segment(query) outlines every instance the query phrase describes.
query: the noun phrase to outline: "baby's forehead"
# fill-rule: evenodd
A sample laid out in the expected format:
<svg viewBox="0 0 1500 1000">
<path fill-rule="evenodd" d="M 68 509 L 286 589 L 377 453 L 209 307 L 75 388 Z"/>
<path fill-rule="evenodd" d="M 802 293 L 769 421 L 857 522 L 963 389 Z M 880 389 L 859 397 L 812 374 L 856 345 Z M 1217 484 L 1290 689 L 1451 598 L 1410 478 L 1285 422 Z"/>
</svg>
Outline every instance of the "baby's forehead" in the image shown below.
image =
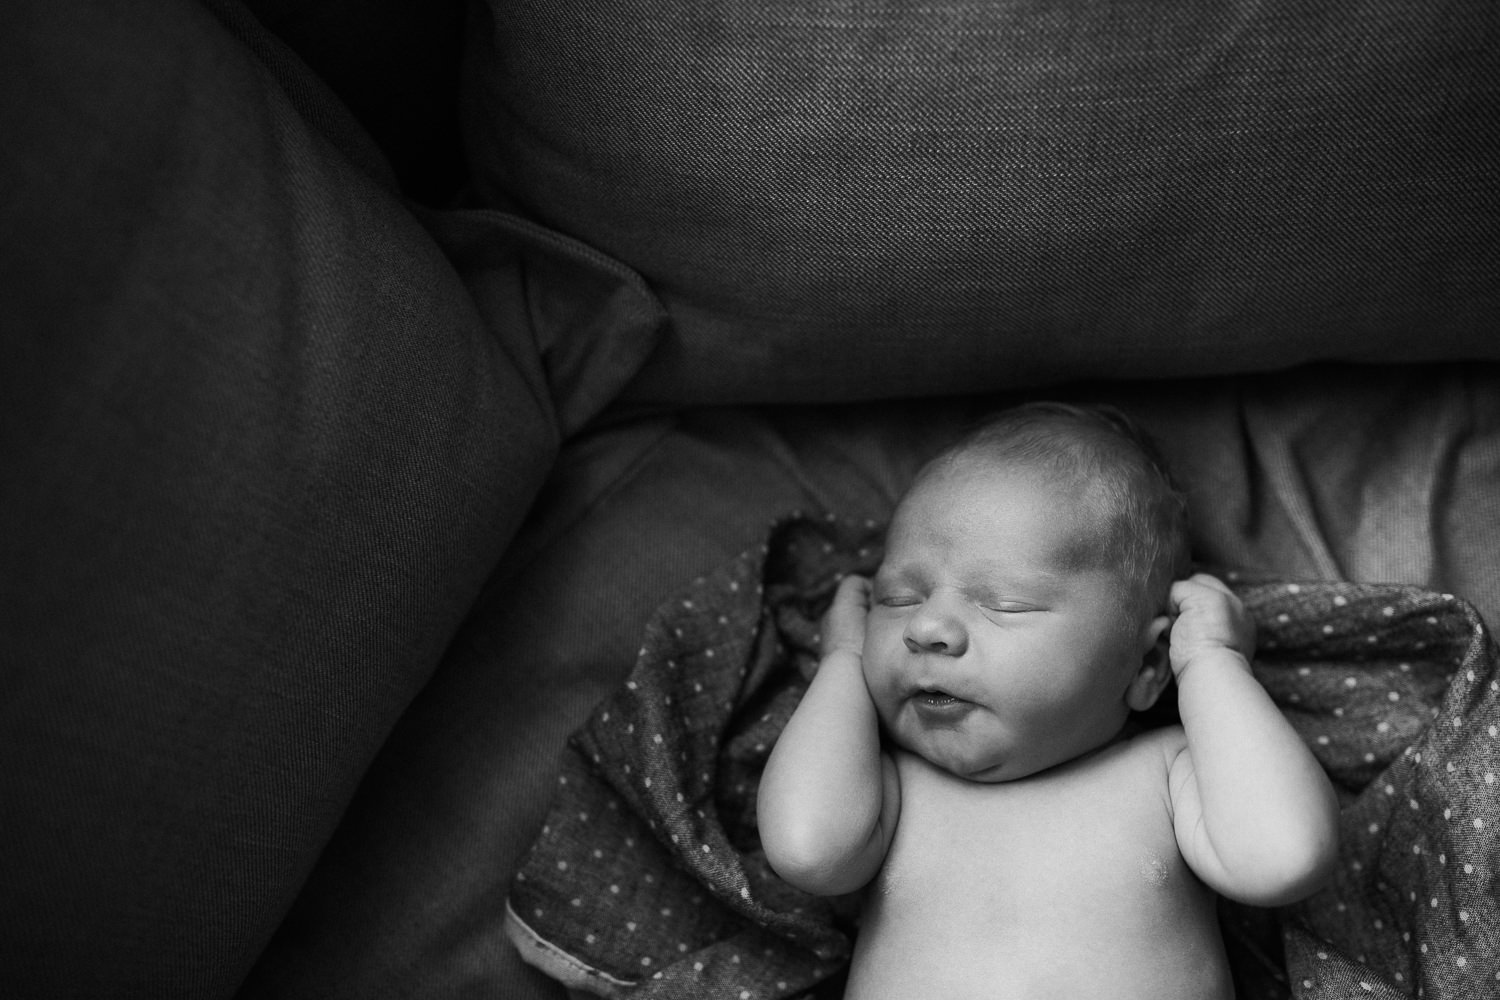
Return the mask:
<svg viewBox="0 0 1500 1000">
<path fill-rule="evenodd" d="M 886 531 L 885 552 L 909 554 L 933 548 L 958 552 L 998 544 L 1009 544 L 1002 539 L 1019 530 L 1024 539 L 1040 545 L 1044 539 L 1053 541 L 1052 553 L 1060 572 L 1093 567 L 1079 557 L 1089 551 L 1098 554 L 1100 545 L 1112 534 L 1113 518 L 1103 515 L 1098 504 L 1091 503 L 1086 490 L 1070 489 L 1046 483 L 1018 481 L 1006 475 L 1007 482 L 989 482 L 983 474 L 935 479 L 913 490 L 898 508 Z M 1028 544 L 1025 549 L 1034 554 L 1041 550 Z"/>
<path fill-rule="evenodd" d="M 968 541 L 976 546 L 985 545 L 995 519 L 1004 519 L 1010 503 L 1037 513 L 1046 521 L 1041 534 L 1053 542 L 1045 555 L 1045 568 L 1059 575 L 1125 569 L 1117 541 L 1126 514 L 1097 481 L 1074 482 L 1028 464 L 988 461 L 980 463 L 955 463 L 928 469 L 898 506 L 887 531 L 885 552 L 907 558 Z M 1013 569 L 1000 559 L 995 569 Z"/>
<path fill-rule="evenodd" d="M 1046 503 L 1057 520 L 1085 518 L 1094 523 L 1115 513 L 1101 482 L 1072 468 L 993 455 L 954 455 L 933 463 L 923 470 L 898 506 L 892 528 L 904 512 L 915 511 L 927 516 L 969 504 L 986 511 L 1019 500 Z"/>
</svg>

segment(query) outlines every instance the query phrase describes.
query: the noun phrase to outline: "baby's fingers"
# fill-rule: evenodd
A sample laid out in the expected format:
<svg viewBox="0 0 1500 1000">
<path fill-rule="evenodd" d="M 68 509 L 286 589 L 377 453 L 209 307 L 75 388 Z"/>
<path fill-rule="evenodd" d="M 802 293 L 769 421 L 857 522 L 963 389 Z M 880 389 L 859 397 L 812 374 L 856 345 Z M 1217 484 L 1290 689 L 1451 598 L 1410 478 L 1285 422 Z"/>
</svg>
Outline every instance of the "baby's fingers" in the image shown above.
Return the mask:
<svg viewBox="0 0 1500 1000">
<path fill-rule="evenodd" d="M 867 610 L 869 606 L 871 585 L 869 579 L 857 574 L 850 574 L 841 580 L 835 593 L 834 602 L 835 606 L 841 604 L 856 606 Z"/>
<path fill-rule="evenodd" d="M 1208 574 L 1199 573 L 1187 579 L 1174 582 L 1170 592 L 1171 607 L 1177 618 L 1172 627 L 1173 640 L 1182 644 L 1185 649 L 1198 645 L 1222 645 L 1237 649 L 1248 657 L 1253 651 L 1255 643 L 1255 625 L 1239 597 L 1222 581 Z"/>
<path fill-rule="evenodd" d="M 822 647 L 825 654 L 841 647 L 857 652 L 862 650 L 865 622 L 869 609 L 871 587 L 868 578 L 852 575 L 841 580 L 822 624 Z"/>
<path fill-rule="evenodd" d="M 1211 574 L 1199 572 L 1185 579 L 1176 581 L 1171 587 L 1170 598 L 1174 609 L 1179 609 L 1183 603 L 1198 599 L 1214 599 L 1218 597 L 1227 597 L 1238 603 L 1238 599 L 1225 583 Z"/>
</svg>

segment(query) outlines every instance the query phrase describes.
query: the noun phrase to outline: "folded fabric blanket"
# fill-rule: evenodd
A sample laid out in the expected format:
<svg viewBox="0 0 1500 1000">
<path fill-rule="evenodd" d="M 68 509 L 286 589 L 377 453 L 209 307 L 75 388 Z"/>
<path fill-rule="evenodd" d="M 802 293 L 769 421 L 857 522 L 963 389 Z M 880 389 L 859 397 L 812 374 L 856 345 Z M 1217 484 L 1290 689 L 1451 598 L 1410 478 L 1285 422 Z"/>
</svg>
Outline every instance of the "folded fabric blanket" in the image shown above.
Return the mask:
<svg viewBox="0 0 1500 1000">
<path fill-rule="evenodd" d="M 694 583 L 653 617 L 629 679 L 571 739 L 548 821 L 511 887 L 506 929 L 524 957 L 570 987 L 608 997 L 724 998 L 838 997 L 856 926 L 857 899 L 809 897 L 778 879 L 760 850 L 755 811 L 759 774 L 816 663 L 818 622 L 842 574 L 873 571 L 879 559 L 880 526 L 794 516 L 773 525 L 767 544 Z M 1341 863 L 1333 884 L 1304 903 L 1270 912 L 1225 903 L 1223 919 L 1240 997 L 1468 997 L 1500 994 L 1500 903 L 1493 883 L 1500 871 L 1500 683 L 1495 646 L 1477 612 L 1455 597 L 1406 586 L 1242 581 L 1226 575 L 1258 623 L 1256 674 L 1332 775 L 1341 797 Z"/>
</svg>

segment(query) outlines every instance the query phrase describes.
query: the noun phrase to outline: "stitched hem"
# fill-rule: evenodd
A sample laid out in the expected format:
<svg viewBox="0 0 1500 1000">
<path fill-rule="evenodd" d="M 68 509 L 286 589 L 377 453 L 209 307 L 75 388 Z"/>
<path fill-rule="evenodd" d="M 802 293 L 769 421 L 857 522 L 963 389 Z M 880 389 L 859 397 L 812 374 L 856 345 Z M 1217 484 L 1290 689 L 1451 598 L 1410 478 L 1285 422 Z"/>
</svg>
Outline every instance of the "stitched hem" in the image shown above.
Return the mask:
<svg viewBox="0 0 1500 1000">
<path fill-rule="evenodd" d="M 523 960 L 570 988 L 582 990 L 607 998 L 618 998 L 626 996 L 628 991 L 636 986 L 636 982 L 619 979 L 589 965 L 542 937 L 516 913 L 507 899 L 504 928 L 506 935 L 517 948 Z"/>
</svg>

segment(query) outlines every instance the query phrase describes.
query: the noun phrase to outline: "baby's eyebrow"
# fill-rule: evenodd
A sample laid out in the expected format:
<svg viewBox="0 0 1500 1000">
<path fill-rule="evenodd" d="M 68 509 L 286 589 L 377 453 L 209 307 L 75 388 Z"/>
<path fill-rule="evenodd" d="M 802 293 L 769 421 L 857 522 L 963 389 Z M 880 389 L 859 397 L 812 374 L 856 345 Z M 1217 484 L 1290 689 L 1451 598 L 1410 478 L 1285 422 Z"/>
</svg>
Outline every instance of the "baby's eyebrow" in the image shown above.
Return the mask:
<svg viewBox="0 0 1500 1000">
<path fill-rule="evenodd" d="M 977 559 L 971 565 L 971 570 L 975 578 L 983 581 L 986 586 L 1037 588 L 1054 588 L 1066 574 L 1046 569 L 1021 570 L 1012 563 L 996 559 Z"/>
<path fill-rule="evenodd" d="M 964 595 L 976 604 L 993 607 L 1005 604 L 1032 604 L 1045 599 L 1046 595 L 1035 588 L 1020 586 L 1014 586 L 1001 589 L 986 585 L 965 588 Z"/>
<path fill-rule="evenodd" d="M 872 584 L 878 587 L 887 587 L 899 585 L 914 586 L 918 584 L 921 575 L 912 567 L 893 567 L 887 563 L 883 563 L 872 576 Z"/>
<path fill-rule="evenodd" d="M 1013 574 L 1005 577 L 976 583 L 965 590 L 969 598 L 979 603 L 992 605 L 1004 602 L 1017 602 L 1041 606 L 1050 605 L 1061 598 L 1066 589 L 1064 584 L 1065 574 L 1043 573 Z"/>
</svg>

